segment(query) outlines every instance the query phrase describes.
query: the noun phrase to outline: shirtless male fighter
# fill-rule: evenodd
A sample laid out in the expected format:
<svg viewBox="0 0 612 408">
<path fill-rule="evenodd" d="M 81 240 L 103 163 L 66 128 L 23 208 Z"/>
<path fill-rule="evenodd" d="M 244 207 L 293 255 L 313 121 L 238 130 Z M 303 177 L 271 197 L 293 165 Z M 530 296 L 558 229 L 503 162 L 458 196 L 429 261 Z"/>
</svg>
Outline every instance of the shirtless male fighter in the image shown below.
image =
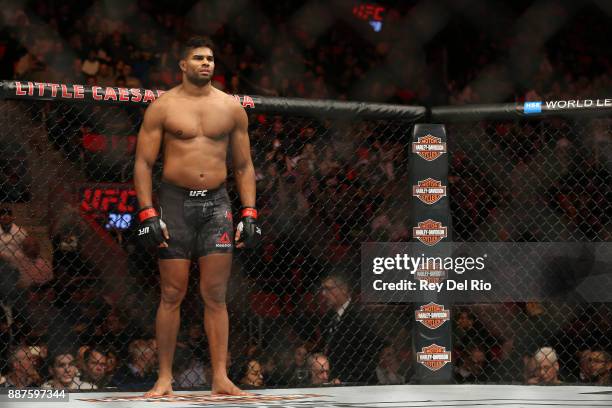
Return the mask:
<svg viewBox="0 0 612 408">
<path fill-rule="evenodd" d="M 247 115 L 237 100 L 212 86 L 211 81 L 214 69 L 214 46 L 210 40 L 195 36 L 185 43 L 179 65 L 182 72 L 182 83 L 165 93 L 147 108 L 138 137 L 135 162 L 134 181 L 140 207 L 139 216 L 140 224 L 138 234 L 147 245 L 158 247 L 161 282 L 161 298 L 156 317 L 156 335 L 159 353 L 159 370 L 157 382 L 144 396 L 172 394 L 172 364 L 180 322 L 180 306 L 186 292 L 191 259 L 198 261 L 200 273 L 200 293 L 204 301 L 204 324 L 209 343 L 213 375 L 212 382 L 212 394 L 246 395 L 229 380 L 226 367 L 229 325 L 225 297 L 232 261 L 233 246 L 239 248 L 255 246 L 261 234 L 257 221 L 255 175 L 250 153 Z M 228 145 L 231 149 L 235 180 L 242 204 L 241 217 L 234 239 L 231 207 L 225 186 L 227 174 L 226 161 Z M 159 191 L 159 212 L 152 204 L 152 170 L 163 142 L 163 166 L 162 181 Z"/>
</svg>

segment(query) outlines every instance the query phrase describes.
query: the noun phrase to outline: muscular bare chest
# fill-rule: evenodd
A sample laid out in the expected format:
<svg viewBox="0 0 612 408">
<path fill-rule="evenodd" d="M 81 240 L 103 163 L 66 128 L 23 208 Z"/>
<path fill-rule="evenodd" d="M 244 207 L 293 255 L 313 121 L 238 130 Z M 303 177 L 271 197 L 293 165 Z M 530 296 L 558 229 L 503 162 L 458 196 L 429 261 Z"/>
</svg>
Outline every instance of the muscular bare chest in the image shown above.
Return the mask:
<svg viewBox="0 0 612 408">
<path fill-rule="evenodd" d="M 216 102 L 204 103 L 182 103 L 178 102 L 168 109 L 164 127 L 167 135 L 178 139 L 190 139 L 204 137 L 214 139 L 222 138 L 232 131 L 234 124 L 232 119 L 223 103 Z"/>
</svg>

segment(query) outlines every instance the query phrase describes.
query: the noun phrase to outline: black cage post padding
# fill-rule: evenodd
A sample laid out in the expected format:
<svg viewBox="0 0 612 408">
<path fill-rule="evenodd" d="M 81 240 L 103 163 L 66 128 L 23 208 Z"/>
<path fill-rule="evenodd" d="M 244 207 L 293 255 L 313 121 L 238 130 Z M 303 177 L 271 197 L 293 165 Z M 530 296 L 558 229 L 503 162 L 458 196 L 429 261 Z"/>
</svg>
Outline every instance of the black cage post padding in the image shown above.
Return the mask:
<svg viewBox="0 0 612 408">
<path fill-rule="evenodd" d="M 435 257 L 447 257 L 451 255 L 446 249 L 440 249 L 438 244 L 452 242 L 452 225 L 447 184 L 448 176 L 448 154 L 446 130 L 443 124 L 418 124 L 414 126 L 411 144 L 410 190 L 411 194 L 411 223 L 413 230 L 412 241 L 418 243 L 416 256 Z M 413 328 L 414 351 L 417 361 L 414 382 L 422 384 L 440 384 L 452 382 L 453 366 L 451 356 L 452 344 L 451 327 L 452 323 L 451 306 L 446 300 L 440 299 L 436 291 L 429 291 L 423 302 L 415 302 L 415 324 Z M 412 278 L 418 283 L 423 280 L 429 283 L 443 282 L 446 277 L 419 276 L 420 273 L 436 273 L 434 265 L 426 265 L 424 269 L 416 271 Z M 446 313 L 446 317 L 441 319 L 443 324 L 432 327 L 428 323 L 435 319 L 425 317 L 429 313 Z M 444 236 L 429 235 L 428 231 L 445 230 Z M 447 190 L 445 194 L 439 192 L 440 189 Z"/>
</svg>

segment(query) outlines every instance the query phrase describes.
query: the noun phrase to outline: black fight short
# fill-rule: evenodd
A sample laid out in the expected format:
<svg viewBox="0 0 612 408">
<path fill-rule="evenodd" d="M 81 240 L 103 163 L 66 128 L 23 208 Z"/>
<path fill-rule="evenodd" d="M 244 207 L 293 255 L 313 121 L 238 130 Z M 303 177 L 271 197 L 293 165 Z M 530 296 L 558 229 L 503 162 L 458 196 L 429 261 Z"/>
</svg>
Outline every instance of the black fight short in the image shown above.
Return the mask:
<svg viewBox="0 0 612 408">
<path fill-rule="evenodd" d="M 167 248 L 159 248 L 159 258 L 164 259 L 194 259 L 214 253 L 233 253 L 233 225 L 230 201 L 224 184 L 215 190 L 192 190 L 177 186 L 166 182 L 162 182 L 159 191 L 160 217 L 167 224 L 168 232 L 170 237 Z"/>
</svg>

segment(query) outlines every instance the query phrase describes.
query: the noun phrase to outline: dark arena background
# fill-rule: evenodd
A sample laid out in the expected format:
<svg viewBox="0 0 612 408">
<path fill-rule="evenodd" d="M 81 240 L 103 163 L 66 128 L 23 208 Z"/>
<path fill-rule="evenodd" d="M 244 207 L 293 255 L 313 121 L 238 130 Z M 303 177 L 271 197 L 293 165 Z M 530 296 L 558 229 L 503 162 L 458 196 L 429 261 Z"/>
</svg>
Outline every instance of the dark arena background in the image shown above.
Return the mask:
<svg viewBox="0 0 612 408">
<path fill-rule="evenodd" d="M 145 0 L 55 1 L 0 1 L 0 399 L 4 403 L 61 399 L 72 406 L 150 406 L 153 401 L 179 406 L 427 407 L 454 406 L 612 406 L 612 63 L 609 40 L 612 36 L 612 1 L 478 1 L 474 0 L 390 1 Z M 174 397 L 142 398 L 156 381 L 158 364 L 154 317 L 161 297 L 156 251 L 144 248 L 138 238 L 138 204 L 133 181 L 136 140 L 146 107 L 181 81 L 180 44 L 193 35 L 210 36 L 216 43 L 213 86 L 235 97 L 247 112 L 263 242 L 255 249 L 235 250 L 227 297 L 230 325 L 228 373 L 232 381 L 257 395 L 246 397 L 211 396 L 211 370 L 196 263 L 192 266 L 174 361 Z M 436 291 L 419 296 L 373 293 L 366 260 L 371 242 L 387 249 L 408 245 L 424 256 L 450 255 L 453 248 L 488 248 L 488 259 L 504 258 L 492 272 L 495 295 L 446 297 Z M 426 264 L 404 280 L 434 284 L 453 279 L 455 271 Z M 227 185 L 237 221 L 240 205 L 229 155 Z M 154 191 L 160 186 L 162 162 L 154 167 Z"/>
</svg>

